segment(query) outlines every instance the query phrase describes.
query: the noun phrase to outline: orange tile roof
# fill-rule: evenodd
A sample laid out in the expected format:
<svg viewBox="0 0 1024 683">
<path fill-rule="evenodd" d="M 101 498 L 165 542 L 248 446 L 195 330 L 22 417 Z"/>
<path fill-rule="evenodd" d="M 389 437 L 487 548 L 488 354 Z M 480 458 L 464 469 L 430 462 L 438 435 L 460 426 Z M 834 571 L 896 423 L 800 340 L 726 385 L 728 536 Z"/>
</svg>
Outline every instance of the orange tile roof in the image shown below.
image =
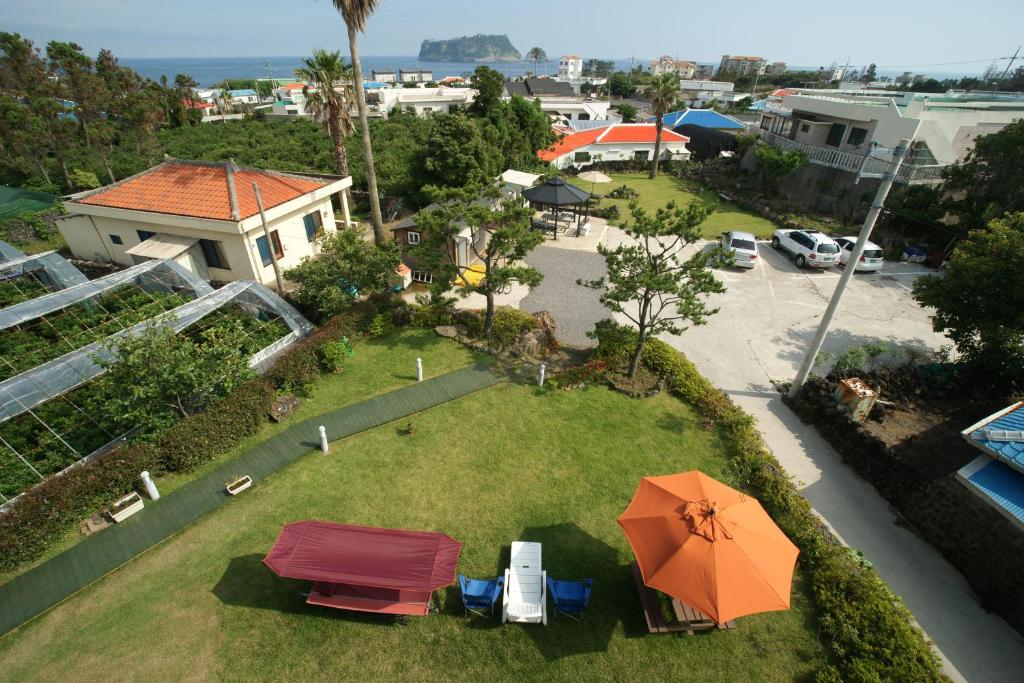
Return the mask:
<svg viewBox="0 0 1024 683">
<path fill-rule="evenodd" d="M 551 161 L 563 155 L 583 147 L 594 144 L 648 143 L 654 144 L 656 140 L 656 127 L 653 123 L 633 124 L 623 124 L 619 123 L 600 128 L 585 130 L 565 136 L 549 147 L 538 151 L 536 156 L 543 161 Z M 688 142 L 689 138 L 666 128 L 662 131 L 662 142 Z"/>
<path fill-rule="evenodd" d="M 300 83 L 293 83 L 287 84 L 279 87 L 278 90 L 285 90 L 289 91 L 296 90 L 301 90 L 304 88 L 304 84 Z"/>
<path fill-rule="evenodd" d="M 241 220 L 259 213 L 252 184 L 257 181 L 265 210 L 299 197 L 329 184 L 330 180 L 290 176 L 262 170 L 232 167 L 230 171 L 235 188 L 237 216 L 233 215 L 228 183 L 229 163 L 212 163 L 171 160 L 118 183 L 98 190 L 75 201 L 84 204 L 218 220 Z"/>
</svg>

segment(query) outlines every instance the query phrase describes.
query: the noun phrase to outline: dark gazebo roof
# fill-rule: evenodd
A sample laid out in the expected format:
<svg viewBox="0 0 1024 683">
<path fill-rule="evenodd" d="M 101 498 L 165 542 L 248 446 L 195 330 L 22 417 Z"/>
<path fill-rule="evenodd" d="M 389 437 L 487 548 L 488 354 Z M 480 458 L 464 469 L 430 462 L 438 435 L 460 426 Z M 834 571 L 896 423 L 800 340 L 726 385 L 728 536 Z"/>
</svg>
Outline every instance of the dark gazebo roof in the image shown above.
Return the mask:
<svg viewBox="0 0 1024 683">
<path fill-rule="evenodd" d="M 542 184 L 523 190 L 522 195 L 531 202 L 549 206 L 565 206 L 584 204 L 590 199 L 591 194 L 567 182 L 559 177 L 554 177 L 547 180 Z"/>
</svg>

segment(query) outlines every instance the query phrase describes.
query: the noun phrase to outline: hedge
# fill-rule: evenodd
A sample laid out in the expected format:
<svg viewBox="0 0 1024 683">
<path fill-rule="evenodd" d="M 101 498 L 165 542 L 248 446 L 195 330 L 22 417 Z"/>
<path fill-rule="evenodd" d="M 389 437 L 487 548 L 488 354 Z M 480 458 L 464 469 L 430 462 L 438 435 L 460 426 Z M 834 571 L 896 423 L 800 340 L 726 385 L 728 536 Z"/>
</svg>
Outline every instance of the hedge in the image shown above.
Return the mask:
<svg viewBox="0 0 1024 683">
<path fill-rule="evenodd" d="M 378 311 L 376 304 L 363 302 L 334 318 L 282 354 L 267 373 L 242 385 L 228 396 L 212 404 L 206 411 L 179 421 L 153 443 L 140 442 L 132 443 L 102 455 L 57 477 L 52 477 L 24 493 L 14 505 L 0 515 L 0 571 L 13 570 L 21 564 L 38 558 L 82 519 L 139 485 L 139 473 L 144 470 L 159 473 L 189 471 L 230 449 L 240 440 L 258 432 L 269 419 L 269 412 L 278 392 L 293 393 L 303 391 L 326 372 L 333 371 L 322 362 L 321 346 L 344 336 L 355 338 Z"/>
<path fill-rule="evenodd" d="M 647 340 L 642 359 L 646 366 L 663 377 L 670 391 L 692 405 L 719 430 L 729 458 L 729 468 L 741 485 L 755 495 L 787 536 L 801 549 L 801 563 L 810 578 L 810 587 L 819 611 L 820 635 L 832 661 L 816 673 L 818 683 L 845 681 L 945 681 L 937 656 L 899 598 L 888 587 L 873 568 L 865 566 L 834 538 L 813 512 L 764 443 L 755 426 L 755 419 L 734 404 L 726 394 L 712 385 L 685 356 L 658 339 Z M 622 368 L 631 354 L 636 331 L 607 320 L 598 324 L 595 334 L 599 343 L 596 356 Z"/>
</svg>

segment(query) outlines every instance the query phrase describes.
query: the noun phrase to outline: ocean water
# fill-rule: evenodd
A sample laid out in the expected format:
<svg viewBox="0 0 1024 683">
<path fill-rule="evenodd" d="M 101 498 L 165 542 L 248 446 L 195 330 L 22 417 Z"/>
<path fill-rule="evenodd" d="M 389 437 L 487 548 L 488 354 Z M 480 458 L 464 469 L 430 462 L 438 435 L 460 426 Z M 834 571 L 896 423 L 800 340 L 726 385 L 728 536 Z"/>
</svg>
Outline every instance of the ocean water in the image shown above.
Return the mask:
<svg viewBox="0 0 1024 683">
<path fill-rule="evenodd" d="M 177 73 L 188 74 L 203 87 L 207 87 L 226 78 L 244 79 L 257 78 L 291 78 L 295 69 L 301 65 L 301 56 L 289 57 L 243 57 L 221 58 L 200 57 L 164 58 L 124 58 L 119 61 L 148 79 L 159 80 L 162 75 L 172 80 Z M 403 68 L 420 68 L 432 70 L 435 79 L 470 74 L 481 63 L 455 62 L 419 62 L 416 56 L 391 56 L 369 55 L 362 57 L 363 78 L 370 79 L 372 70 L 397 70 Z M 509 78 L 523 76 L 527 70 L 553 75 L 557 73 L 557 59 L 536 65 L 529 62 L 495 62 L 486 64 Z M 628 71 L 632 65 L 648 66 L 649 59 L 616 59 L 615 70 Z M 930 73 L 938 79 L 977 75 L 970 72 Z M 878 75 L 893 77 L 900 75 L 903 71 L 878 69 Z M 793 70 L 816 71 L 818 67 L 792 66 Z"/>
<path fill-rule="evenodd" d="M 293 57 L 181 58 L 123 58 L 119 60 L 122 65 L 132 68 L 142 76 L 155 80 L 165 75 L 170 81 L 179 73 L 190 75 L 203 87 L 207 87 L 226 78 L 246 79 L 253 78 L 289 78 L 301 63 L 301 57 Z M 372 70 L 398 70 L 402 68 L 419 68 L 432 70 L 435 79 L 470 74 L 481 63 L 455 62 L 419 62 L 415 56 L 390 56 L 368 55 L 361 58 L 364 79 L 370 80 Z M 510 78 L 521 76 L 527 71 L 553 75 L 557 74 L 557 59 L 546 64 L 540 63 L 536 67 L 530 62 L 495 62 L 485 64 Z M 629 70 L 630 59 L 614 61 L 616 70 Z"/>
</svg>

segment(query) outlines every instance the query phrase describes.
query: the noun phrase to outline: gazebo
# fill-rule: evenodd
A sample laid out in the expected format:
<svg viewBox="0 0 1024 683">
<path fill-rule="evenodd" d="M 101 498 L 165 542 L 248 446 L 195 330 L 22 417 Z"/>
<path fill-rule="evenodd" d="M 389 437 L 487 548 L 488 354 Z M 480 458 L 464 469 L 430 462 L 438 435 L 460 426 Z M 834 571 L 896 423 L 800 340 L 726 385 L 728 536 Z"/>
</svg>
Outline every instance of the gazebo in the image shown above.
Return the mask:
<svg viewBox="0 0 1024 683">
<path fill-rule="evenodd" d="M 570 207 L 577 222 L 577 233 L 578 235 L 580 215 L 579 206 L 588 204 L 591 194 L 567 182 L 560 177 L 552 177 L 539 185 L 523 190 L 522 195 L 535 207 L 552 209 L 554 220 L 552 227 L 555 241 L 557 240 L 559 211 L 566 207 Z M 546 222 L 540 225 L 547 227 Z"/>
</svg>

